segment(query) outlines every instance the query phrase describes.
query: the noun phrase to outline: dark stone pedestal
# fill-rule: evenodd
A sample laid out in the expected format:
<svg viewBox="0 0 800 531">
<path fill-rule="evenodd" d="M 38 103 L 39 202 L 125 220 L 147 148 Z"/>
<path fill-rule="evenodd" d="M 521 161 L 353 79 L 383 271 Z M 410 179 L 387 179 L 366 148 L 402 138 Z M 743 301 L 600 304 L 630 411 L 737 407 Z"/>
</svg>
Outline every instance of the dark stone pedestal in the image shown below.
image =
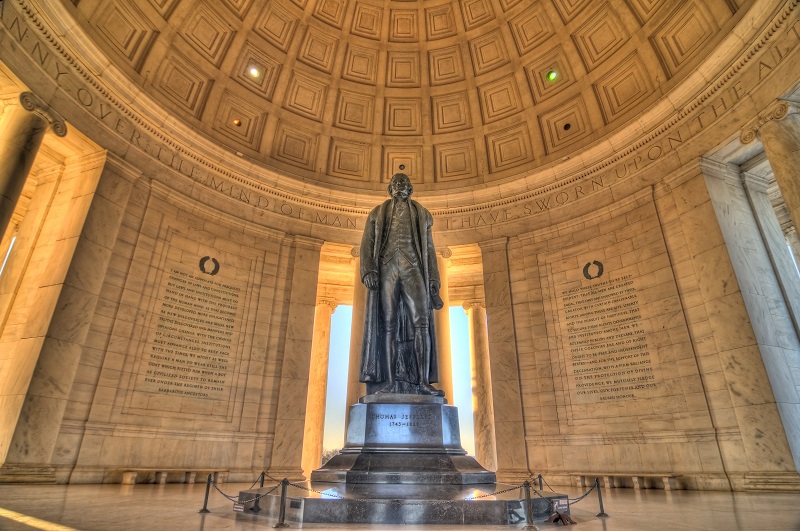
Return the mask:
<svg viewBox="0 0 800 531">
<path fill-rule="evenodd" d="M 447 405 L 444 398 L 432 396 L 393 394 L 387 395 L 374 394 L 363 397 L 359 403 L 351 406 L 345 447 L 321 468 L 311 472 L 311 482 L 290 487 L 286 507 L 286 519 L 293 522 L 340 523 L 434 524 L 501 525 L 519 523 L 525 521 L 524 492 L 512 485 L 495 484 L 496 474 L 485 469 L 461 447 L 457 408 Z M 555 510 L 569 513 L 566 494 L 539 495 L 534 494 L 531 503 L 534 519 L 545 520 Z M 278 490 L 261 499 L 259 515 L 277 517 L 281 504 Z M 268 489 L 240 491 L 239 501 L 251 500 Z M 252 508 L 252 503 L 245 503 L 245 512 Z"/>
<path fill-rule="evenodd" d="M 346 444 L 342 450 L 321 468 L 312 472 L 311 481 L 356 484 L 382 483 L 397 484 L 438 484 L 461 485 L 495 483 L 495 473 L 486 470 L 461 447 L 457 408 L 445 404 L 444 398 L 415 395 L 366 395 L 360 404 L 351 405 Z"/>
</svg>

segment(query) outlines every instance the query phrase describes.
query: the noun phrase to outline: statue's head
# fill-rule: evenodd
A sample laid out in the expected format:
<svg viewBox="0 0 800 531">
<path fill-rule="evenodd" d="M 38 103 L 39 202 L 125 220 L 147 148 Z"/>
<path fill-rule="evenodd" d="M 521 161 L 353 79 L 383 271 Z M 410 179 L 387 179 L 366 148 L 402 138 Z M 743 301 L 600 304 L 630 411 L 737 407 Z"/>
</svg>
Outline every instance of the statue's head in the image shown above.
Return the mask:
<svg viewBox="0 0 800 531">
<path fill-rule="evenodd" d="M 393 197 L 407 199 L 413 192 L 413 187 L 409 178 L 405 173 L 395 173 L 391 179 L 388 188 L 389 195 Z"/>
</svg>

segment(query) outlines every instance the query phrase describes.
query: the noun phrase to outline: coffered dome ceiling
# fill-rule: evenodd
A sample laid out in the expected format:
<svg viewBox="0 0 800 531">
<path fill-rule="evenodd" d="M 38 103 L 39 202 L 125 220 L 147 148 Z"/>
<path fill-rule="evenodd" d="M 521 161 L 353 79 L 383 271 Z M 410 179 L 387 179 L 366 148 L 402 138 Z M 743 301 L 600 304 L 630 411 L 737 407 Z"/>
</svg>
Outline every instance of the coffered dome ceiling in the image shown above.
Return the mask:
<svg viewBox="0 0 800 531">
<path fill-rule="evenodd" d="M 632 121 L 666 95 L 704 60 L 752 3 L 745 0 L 89 0 L 76 0 L 73 15 L 114 63 L 171 112 L 224 147 L 287 175 L 336 187 L 380 191 L 388 177 L 402 166 L 421 190 L 452 190 L 511 180 L 575 154 Z"/>
</svg>

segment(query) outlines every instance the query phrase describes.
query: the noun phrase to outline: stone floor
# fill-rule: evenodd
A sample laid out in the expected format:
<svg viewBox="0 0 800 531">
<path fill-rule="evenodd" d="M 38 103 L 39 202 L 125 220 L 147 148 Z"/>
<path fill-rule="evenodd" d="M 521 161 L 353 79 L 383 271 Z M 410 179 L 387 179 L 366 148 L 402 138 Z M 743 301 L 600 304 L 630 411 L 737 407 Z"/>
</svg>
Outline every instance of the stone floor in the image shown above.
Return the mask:
<svg viewBox="0 0 800 531">
<path fill-rule="evenodd" d="M 202 506 L 205 484 L 129 485 L 38 486 L 0 485 L 0 531 L 28 531 L 36 529 L 50 531 L 177 530 L 196 531 L 264 531 L 272 528 L 272 520 L 234 513 L 231 504 L 213 489 L 209 504 L 211 514 L 201 515 L 196 511 Z M 593 494 L 571 507 L 579 531 L 700 530 L 727 530 L 800 531 L 800 496 L 796 494 L 765 494 L 685 491 L 666 492 L 662 490 L 604 489 L 602 493 L 608 518 L 597 518 L 597 497 Z M 343 526 L 305 525 L 310 529 L 378 529 L 386 531 L 415 531 L 423 526 Z M 250 485 L 226 484 L 221 487 L 226 493 L 235 494 Z M 425 526 L 425 531 L 458 530 L 459 526 Z M 566 487 L 557 489 L 573 497 L 580 494 L 579 489 Z M 507 530 L 523 527 L 517 526 L 483 527 L 479 529 Z M 561 528 L 553 524 L 539 523 L 541 531 Z"/>
</svg>

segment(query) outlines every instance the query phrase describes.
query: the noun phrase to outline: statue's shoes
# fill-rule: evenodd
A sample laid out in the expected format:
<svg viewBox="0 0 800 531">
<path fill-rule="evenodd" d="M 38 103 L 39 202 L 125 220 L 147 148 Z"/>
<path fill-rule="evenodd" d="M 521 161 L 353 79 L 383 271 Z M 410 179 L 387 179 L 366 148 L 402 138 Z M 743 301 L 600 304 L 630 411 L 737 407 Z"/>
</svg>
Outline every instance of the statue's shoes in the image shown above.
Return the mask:
<svg viewBox="0 0 800 531">
<path fill-rule="evenodd" d="M 394 382 L 394 383 L 386 385 L 386 386 L 379 390 L 376 394 L 396 394 L 400 391 L 398 391 L 398 387 L 396 382 Z"/>
<path fill-rule="evenodd" d="M 445 393 L 441 390 L 435 388 L 431 385 L 426 383 L 420 383 L 418 389 L 418 393 L 422 395 L 426 395 L 439 396 L 443 397 Z"/>
</svg>

